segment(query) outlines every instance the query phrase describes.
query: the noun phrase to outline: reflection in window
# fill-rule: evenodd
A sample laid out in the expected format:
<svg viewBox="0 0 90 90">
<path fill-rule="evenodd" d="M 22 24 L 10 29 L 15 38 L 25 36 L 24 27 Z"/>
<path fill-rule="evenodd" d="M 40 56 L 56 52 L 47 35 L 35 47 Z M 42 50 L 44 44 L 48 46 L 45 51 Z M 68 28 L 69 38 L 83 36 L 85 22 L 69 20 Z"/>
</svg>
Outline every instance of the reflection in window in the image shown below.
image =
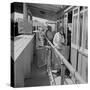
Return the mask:
<svg viewBox="0 0 90 90">
<path fill-rule="evenodd" d="M 81 46 L 82 42 L 82 35 L 83 23 L 83 13 L 81 13 L 80 16 L 80 27 L 79 36 L 80 34 L 79 39 L 79 46 Z"/>
</svg>

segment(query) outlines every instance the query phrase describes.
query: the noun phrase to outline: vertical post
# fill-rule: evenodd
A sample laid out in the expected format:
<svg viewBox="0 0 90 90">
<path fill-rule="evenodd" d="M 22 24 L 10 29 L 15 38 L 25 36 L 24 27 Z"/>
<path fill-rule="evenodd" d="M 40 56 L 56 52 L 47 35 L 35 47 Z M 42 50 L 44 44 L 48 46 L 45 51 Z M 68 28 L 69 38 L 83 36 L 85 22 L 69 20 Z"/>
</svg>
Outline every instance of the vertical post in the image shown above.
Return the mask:
<svg viewBox="0 0 90 90">
<path fill-rule="evenodd" d="M 28 20 L 28 16 L 27 7 L 26 3 L 23 3 L 23 14 L 24 26 L 24 35 L 26 31 L 26 29 L 27 25 L 26 27 Z"/>
<path fill-rule="evenodd" d="M 61 85 L 64 85 L 65 77 L 65 66 L 63 62 L 62 61 L 61 59 Z"/>
<path fill-rule="evenodd" d="M 23 17 L 24 21 L 27 21 L 28 19 L 27 7 L 26 3 L 23 3 Z"/>
</svg>

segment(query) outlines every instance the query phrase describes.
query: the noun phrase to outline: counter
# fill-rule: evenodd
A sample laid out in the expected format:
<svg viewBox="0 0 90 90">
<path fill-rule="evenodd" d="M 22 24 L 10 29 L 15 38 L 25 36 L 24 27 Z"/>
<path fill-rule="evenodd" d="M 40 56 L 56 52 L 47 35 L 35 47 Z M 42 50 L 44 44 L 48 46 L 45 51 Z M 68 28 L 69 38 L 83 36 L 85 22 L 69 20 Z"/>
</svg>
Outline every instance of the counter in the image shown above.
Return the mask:
<svg viewBox="0 0 90 90">
<path fill-rule="evenodd" d="M 26 78 L 30 78 L 31 72 L 31 63 L 33 59 L 33 53 L 34 39 L 34 35 L 22 35 L 15 37 L 14 41 L 11 41 L 11 45 L 12 43 L 11 48 L 11 56 L 14 61 L 14 79 L 15 87 L 23 87 L 24 85 L 24 79 Z"/>
</svg>

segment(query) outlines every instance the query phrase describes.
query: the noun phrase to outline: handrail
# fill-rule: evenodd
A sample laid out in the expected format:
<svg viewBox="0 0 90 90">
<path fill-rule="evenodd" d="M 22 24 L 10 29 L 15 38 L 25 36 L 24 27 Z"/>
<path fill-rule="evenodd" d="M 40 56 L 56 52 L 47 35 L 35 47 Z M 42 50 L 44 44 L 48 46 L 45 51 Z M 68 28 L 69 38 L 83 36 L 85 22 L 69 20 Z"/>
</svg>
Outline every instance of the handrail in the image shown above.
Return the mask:
<svg viewBox="0 0 90 90">
<path fill-rule="evenodd" d="M 78 72 L 74 69 L 70 63 L 68 63 L 68 62 L 64 57 L 55 47 L 48 39 L 49 38 L 45 37 L 48 42 L 57 54 L 59 57 L 60 58 L 62 58 L 59 60 L 63 60 L 62 61 L 68 69 L 73 76 L 74 76 L 77 81 L 79 81 L 79 83 L 84 84 L 86 83 L 82 78 Z"/>
</svg>

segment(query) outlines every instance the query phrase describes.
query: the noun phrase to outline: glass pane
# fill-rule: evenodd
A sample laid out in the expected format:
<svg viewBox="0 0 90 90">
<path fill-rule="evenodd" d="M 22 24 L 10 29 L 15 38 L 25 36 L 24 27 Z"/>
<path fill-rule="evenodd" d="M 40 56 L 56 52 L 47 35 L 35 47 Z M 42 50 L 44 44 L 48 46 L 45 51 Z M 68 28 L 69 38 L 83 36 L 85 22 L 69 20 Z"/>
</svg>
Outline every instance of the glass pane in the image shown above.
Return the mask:
<svg viewBox="0 0 90 90">
<path fill-rule="evenodd" d="M 87 49 L 88 49 L 88 12 L 86 10 L 84 14 L 85 15 L 84 22 L 84 28 L 85 34 L 84 32 L 85 36 L 85 40 L 84 38 L 85 42 L 84 40 L 85 43 L 84 48 Z"/>
<path fill-rule="evenodd" d="M 80 6 L 80 11 L 84 10 L 83 9 L 83 6 Z"/>
<path fill-rule="evenodd" d="M 71 39 L 73 44 L 74 42 L 74 29 L 75 25 L 74 27 L 75 23 L 74 25 L 75 19 L 73 16 L 73 27 L 72 38 Z"/>
<path fill-rule="evenodd" d="M 77 19 L 78 19 L 76 15 L 75 20 L 75 43 L 76 45 L 77 37 Z"/>
<path fill-rule="evenodd" d="M 77 24 L 78 16 L 74 16 L 73 19 L 73 30 L 72 41 L 75 45 L 76 44 L 77 38 Z"/>
<path fill-rule="evenodd" d="M 78 13 L 78 9 L 75 9 L 74 12 L 74 14 Z"/>
<path fill-rule="evenodd" d="M 64 29 L 66 33 L 67 27 L 67 18 L 64 18 Z"/>
<path fill-rule="evenodd" d="M 79 39 L 79 46 L 81 46 L 82 42 L 82 35 L 83 23 L 83 13 L 81 13 L 80 16 L 80 26 Z"/>
</svg>

